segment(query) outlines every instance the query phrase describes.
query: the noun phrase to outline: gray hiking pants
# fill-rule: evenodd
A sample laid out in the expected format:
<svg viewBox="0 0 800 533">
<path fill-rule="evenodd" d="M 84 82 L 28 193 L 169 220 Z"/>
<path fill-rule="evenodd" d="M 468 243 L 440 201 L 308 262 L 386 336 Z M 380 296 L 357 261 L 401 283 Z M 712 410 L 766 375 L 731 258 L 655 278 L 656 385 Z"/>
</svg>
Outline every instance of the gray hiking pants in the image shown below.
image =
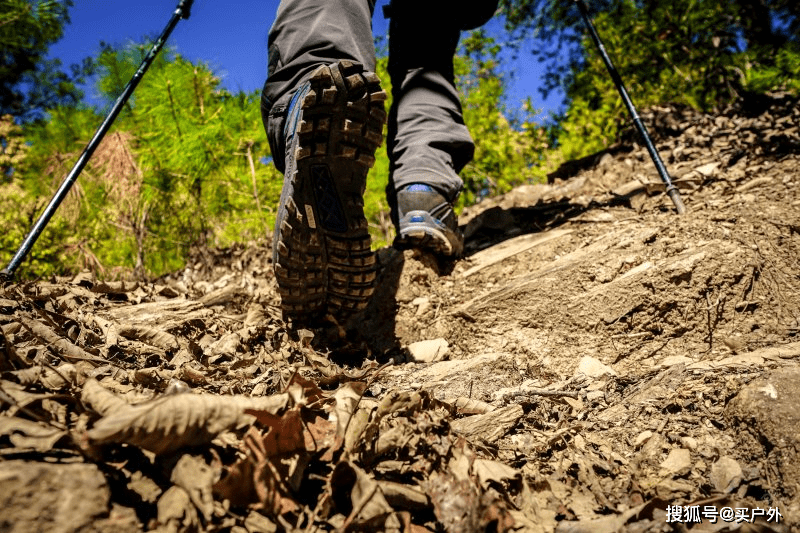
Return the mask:
<svg viewBox="0 0 800 533">
<path fill-rule="evenodd" d="M 393 0 L 386 11 L 390 17 L 389 40 L 389 69 L 393 90 L 393 104 L 389 114 L 387 148 L 391 165 L 387 195 L 390 205 L 395 205 L 395 191 L 411 183 L 426 183 L 453 201 L 464 184 L 457 173 L 473 158 L 474 145 L 464 122 L 458 94 L 454 86 L 453 59 L 461 30 L 478 27 L 490 19 L 497 7 L 498 0 Z M 263 89 L 261 107 L 276 167 L 284 171 L 283 122 L 294 89 L 319 65 L 349 59 L 363 64 L 367 70 L 375 71 L 375 53 L 372 32 L 372 18 L 375 0 L 282 0 L 269 35 L 268 78 Z"/>
</svg>

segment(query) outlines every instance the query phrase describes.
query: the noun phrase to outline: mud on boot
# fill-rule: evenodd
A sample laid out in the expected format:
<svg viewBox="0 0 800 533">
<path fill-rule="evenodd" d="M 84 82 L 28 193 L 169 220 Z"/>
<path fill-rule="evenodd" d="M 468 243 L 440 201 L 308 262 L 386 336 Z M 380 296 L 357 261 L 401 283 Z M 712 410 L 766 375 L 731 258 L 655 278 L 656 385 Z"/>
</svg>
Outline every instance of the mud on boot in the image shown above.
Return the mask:
<svg viewBox="0 0 800 533">
<path fill-rule="evenodd" d="M 371 249 L 363 198 L 368 170 L 374 165 L 374 153 L 382 141 L 382 128 L 387 116 L 384 107 L 386 96 L 375 73 L 365 72 L 361 64 L 344 60 L 337 63 L 320 67 L 297 89 L 288 108 L 284 130 L 286 149 L 286 169 L 273 240 L 273 258 L 284 317 L 299 322 L 307 322 L 328 314 L 338 321 L 365 307 L 374 290 L 376 275 L 376 259 Z"/>
</svg>

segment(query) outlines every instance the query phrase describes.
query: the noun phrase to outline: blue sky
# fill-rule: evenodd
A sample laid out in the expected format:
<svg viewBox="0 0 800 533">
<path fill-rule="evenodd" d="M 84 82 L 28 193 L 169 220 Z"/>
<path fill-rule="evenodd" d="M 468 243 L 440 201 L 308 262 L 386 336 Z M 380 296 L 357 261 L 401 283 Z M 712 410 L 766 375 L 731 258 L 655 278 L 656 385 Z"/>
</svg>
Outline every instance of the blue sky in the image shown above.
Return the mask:
<svg viewBox="0 0 800 533">
<path fill-rule="evenodd" d="M 181 21 L 173 33 L 168 43 L 187 59 L 206 62 L 222 78 L 224 86 L 232 91 L 242 90 L 251 91 L 262 86 L 266 77 L 267 51 L 267 35 L 279 4 L 279 0 L 239 0 L 233 1 L 195 0 L 190 19 Z M 65 29 L 63 38 L 51 47 L 49 56 L 59 58 L 66 66 L 98 52 L 100 41 L 116 44 L 139 40 L 144 36 L 161 33 L 177 5 L 178 0 L 150 0 L 124 1 L 76 0 L 70 12 L 71 22 Z M 535 108 L 543 108 L 545 112 L 555 110 L 560 102 L 559 96 L 552 96 L 544 102 L 537 90 L 540 72 L 538 63 L 523 51 L 517 60 L 509 65 L 514 71 L 515 77 L 509 91 L 508 105 L 517 106 L 526 96 L 531 96 Z M 383 18 L 381 8 L 389 0 L 378 0 L 373 21 L 374 34 L 384 35 L 389 23 Z M 503 22 L 495 18 L 486 27 L 491 35 L 499 35 Z M 91 93 L 92 89 L 87 87 L 87 95 L 92 102 Z"/>
</svg>

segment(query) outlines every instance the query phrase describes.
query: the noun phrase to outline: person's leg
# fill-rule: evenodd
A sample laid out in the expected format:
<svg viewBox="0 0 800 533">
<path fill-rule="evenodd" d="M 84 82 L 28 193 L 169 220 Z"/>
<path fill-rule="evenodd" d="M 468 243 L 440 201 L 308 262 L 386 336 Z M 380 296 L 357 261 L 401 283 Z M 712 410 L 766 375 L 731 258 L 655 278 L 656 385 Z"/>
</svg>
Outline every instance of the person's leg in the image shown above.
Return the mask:
<svg viewBox="0 0 800 533">
<path fill-rule="evenodd" d="M 386 98 L 374 73 L 374 52 L 371 28 L 372 0 L 283 0 L 270 35 L 269 77 L 262 92 L 262 110 L 275 164 L 285 175 L 273 239 L 273 260 L 284 315 L 296 322 L 308 322 L 326 314 L 338 320 L 365 306 L 374 289 L 375 261 L 363 208 L 363 197 L 368 170 L 374 162 L 374 153 L 382 140 L 382 129 L 386 115 L 383 105 Z"/>
<path fill-rule="evenodd" d="M 392 164 L 390 181 L 387 190 L 393 220 L 398 229 L 398 244 L 430 248 L 446 255 L 459 255 L 461 246 L 460 237 L 456 232 L 457 222 L 451 206 L 464 184 L 457 173 L 473 158 L 474 144 L 464 123 L 458 93 L 454 85 L 453 60 L 461 31 L 483 24 L 490 18 L 497 6 L 497 0 L 481 0 L 465 1 L 393 0 L 388 9 L 390 18 L 390 57 L 389 70 L 393 87 L 393 104 L 390 114 L 387 147 Z"/>
</svg>

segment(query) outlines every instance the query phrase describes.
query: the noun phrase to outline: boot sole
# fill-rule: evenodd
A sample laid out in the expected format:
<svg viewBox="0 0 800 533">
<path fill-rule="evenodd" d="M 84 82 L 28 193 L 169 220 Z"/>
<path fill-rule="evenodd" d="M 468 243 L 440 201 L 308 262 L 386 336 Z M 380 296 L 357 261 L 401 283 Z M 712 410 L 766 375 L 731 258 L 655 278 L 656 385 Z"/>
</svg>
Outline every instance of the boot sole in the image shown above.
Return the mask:
<svg viewBox="0 0 800 533">
<path fill-rule="evenodd" d="M 275 273 L 285 317 L 295 321 L 306 322 L 327 314 L 340 321 L 366 306 L 374 290 L 376 275 L 376 259 L 371 247 L 363 199 L 368 171 L 375 163 L 374 154 L 382 142 L 382 131 L 386 118 L 384 106 L 386 95 L 374 73 L 364 71 L 360 64 L 348 60 L 318 68 L 309 79 L 310 86 L 302 98 L 301 111 L 296 128 L 294 157 L 296 170 L 290 178 L 292 188 L 285 202 L 286 214 L 278 219 L 275 241 Z"/>
</svg>

